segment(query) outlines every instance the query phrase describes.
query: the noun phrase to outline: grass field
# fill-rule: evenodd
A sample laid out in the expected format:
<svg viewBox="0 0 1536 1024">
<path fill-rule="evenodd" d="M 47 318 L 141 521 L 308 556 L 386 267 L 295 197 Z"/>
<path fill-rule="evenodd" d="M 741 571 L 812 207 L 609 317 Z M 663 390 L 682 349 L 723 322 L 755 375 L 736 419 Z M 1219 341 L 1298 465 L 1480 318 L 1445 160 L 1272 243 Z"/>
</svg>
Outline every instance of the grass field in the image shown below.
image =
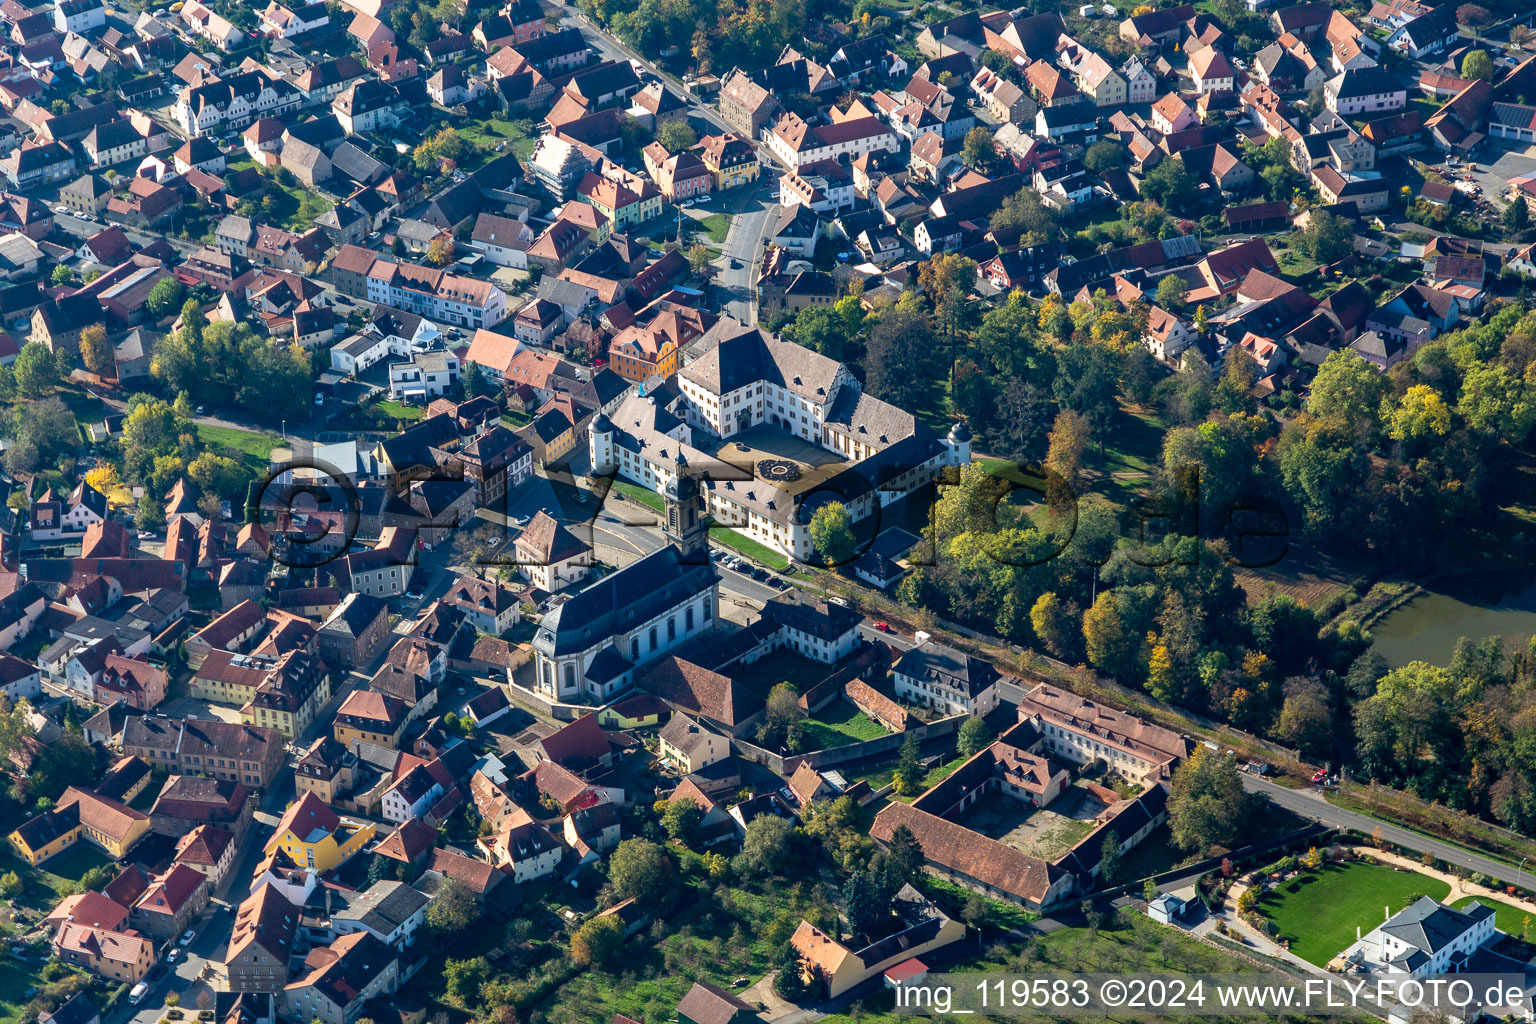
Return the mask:
<svg viewBox="0 0 1536 1024">
<path fill-rule="evenodd" d="M 382 415 L 394 419 L 401 419 L 411 421 L 417 420 L 422 418 L 424 411 L 421 407 L 413 406 L 391 400 L 383 400 L 375 403 L 374 408 Z"/>
<path fill-rule="evenodd" d="M 1021 956 L 1022 943 L 1008 941 L 985 947 L 979 956 L 969 956 L 942 970 L 957 973 L 1103 972 L 1108 973 L 1251 973 L 1258 968 L 1234 954 L 1150 921 L 1144 915 L 1123 909 L 1096 930 L 1072 927 L 1052 931 L 1031 944 L 1033 956 Z M 892 1010 L 892 990 L 879 988 L 838 1013 L 821 1018 L 818 1024 L 900 1024 L 913 1020 L 910 1012 L 898 1014 Z M 997 1018 L 1024 1024 L 1068 1019 L 1060 1015 L 1031 1014 L 1022 1010 Z M 1189 1016 L 1117 1015 L 1106 1020 L 1195 1020 Z M 955 1021 L 963 1018 L 942 1015 L 935 1020 Z M 1210 1020 L 1237 1020 L 1233 1016 L 1206 1018 Z"/>
<path fill-rule="evenodd" d="M 878 738 L 889 735 L 883 726 L 864 715 L 855 705 L 843 698 L 834 701 L 805 722 L 805 750 L 825 749 Z"/>
<path fill-rule="evenodd" d="M 18 1024 L 29 1001 L 25 995 L 28 989 L 41 985 L 40 966 L 8 959 L 0 970 L 0 1024 Z"/>
<path fill-rule="evenodd" d="M 710 536 L 713 541 L 774 569 L 781 570 L 787 567 L 789 562 L 785 556 L 755 541 L 736 530 L 721 526 L 711 526 L 709 530 Z"/>
<path fill-rule="evenodd" d="M 611 489 L 624 495 L 626 499 L 633 500 L 657 512 L 663 512 L 664 504 L 660 496 L 652 490 L 623 481 L 613 480 Z"/>
<path fill-rule="evenodd" d="M 196 424 L 196 431 L 199 444 L 220 454 L 242 461 L 257 477 L 264 474 L 269 466 L 272 449 L 282 443 L 280 438 L 267 434 L 231 428 Z"/>
<path fill-rule="evenodd" d="M 967 759 L 963 756 L 959 756 L 935 766 L 925 775 L 918 793 L 905 796 L 892 794 L 892 798 L 909 804 L 919 795 L 953 773 Z M 894 781 L 895 764 L 874 772 L 857 775 L 854 779 L 862 779 L 868 781 L 872 789 L 880 789 Z"/>
<path fill-rule="evenodd" d="M 1315 965 L 1323 966 L 1354 941 L 1356 928 L 1368 929 L 1381 922 L 1384 907 L 1396 912 L 1422 894 L 1440 900 L 1450 892 L 1448 883 L 1413 872 L 1357 862 L 1344 865 L 1329 865 L 1317 871 L 1300 875 L 1263 896 L 1258 907 L 1279 928 L 1279 936 L 1290 941 L 1290 951 Z"/>
<path fill-rule="evenodd" d="M 1524 935 L 1527 919 L 1531 922 L 1533 937 L 1536 937 L 1536 915 L 1522 908 L 1506 903 L 1480 897 L 1464 897 L 1451 904 L 1454 908 L 1463 909 L 1475 901 L 1494 907 L 1496 914 L 1496 927 L 1505 933 L 1519 937 Z"/>
<path fill-rule="evenodd" d="M 537 141 L 532 135 L 532 124 L 526 121 L 511 121 L 492 117 L 456 120 L 453 124 L 461 136 L 481 150 L 481 159 L 487 161 L 495 156 L 495 147 L 503 142 L 524 162 L 532 155 Z"/>
<path fill-rule="evenodd" d="M 730 220 L 724 213 L 714 213 L 697 221 L 696 228 L 703 231 L 713 242 L 723 245 L 729 232 Z"/>
</svg>

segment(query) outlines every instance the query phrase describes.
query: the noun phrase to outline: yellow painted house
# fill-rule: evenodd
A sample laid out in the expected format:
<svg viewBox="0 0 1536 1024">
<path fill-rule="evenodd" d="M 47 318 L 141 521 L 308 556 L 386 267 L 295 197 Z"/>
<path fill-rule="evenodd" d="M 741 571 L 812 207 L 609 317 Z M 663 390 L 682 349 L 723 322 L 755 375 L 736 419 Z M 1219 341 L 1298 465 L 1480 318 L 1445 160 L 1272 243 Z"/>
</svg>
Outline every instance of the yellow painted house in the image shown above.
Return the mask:
<svg viewBox="0 0 1536 1024">
<path fill-rule="evenodd" d="M 704 137 L 696 147 L 703 163 L 713 176 L 713 188 L 719 191 L 750 184 L 757 180 L 761 172 L 761 166 L 752 143 L 746 139 L 733 133 L 726 133 L 721 135 Z"/>
<path fill-rule="evenodd" d="M 311 792 L 306 792 L 288 809 L 264 848 L 266 854 L 280 848 L 295 863 L 323 873 L 340 866 L 371 843 L 375 834 L 375 825 L 371 822 L 341 817 Z"/>
<path fill-rule="evenodd" d="M 659 726 L 662 717 L 670 714 L 670 708 L 659 698 L 646 692 L 602 708 L 596 712 L 599 725 L 608 730 L 626 730 Z"/>
<path fill-rule="evenodd" d="M 578 186 L 576 197 L 579 201 L 592 206 L 608 217 L 614 231 L 622 231 L 629 227 L 645 223 L 660 214 L 663 198 L 658 188 L 647 179 L 616 168 L 608 172 L 611 177 L 589 172 Z"/>
<path fill-rule="evenodd" d="M 8 836 L 11 846 L 22 859 L 35 866 L 83 842 L 89 842 L 115 858 L 121 858 L 151 829 L 149 816 L 120 802 L 77 787 L 69 787 L 55 806 L 24 823 Z"/>
<path fill-rule="evenodd" d="M 342 702 L 333 719 L 333 736 L 344 748 L 351 749 L 356 740 L 392 748 L 396 747 L 408 720 L 404 702 L 397 698 L 368 690 L 355 690 Z"/>
</svg>

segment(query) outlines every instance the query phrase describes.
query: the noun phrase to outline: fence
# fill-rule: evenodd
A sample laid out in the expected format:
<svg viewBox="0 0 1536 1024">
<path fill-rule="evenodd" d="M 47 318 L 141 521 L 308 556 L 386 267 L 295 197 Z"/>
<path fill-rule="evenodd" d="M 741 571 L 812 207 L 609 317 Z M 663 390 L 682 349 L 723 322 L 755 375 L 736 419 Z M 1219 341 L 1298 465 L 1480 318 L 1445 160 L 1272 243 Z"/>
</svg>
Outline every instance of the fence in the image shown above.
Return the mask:
<svg viewBox="0 0 1536 1024">
<path fill-rule="evenodd" d="M 846 765 L 851 762 L 870 761 L 881 763 L 891 760 L 910 734 L 915 735 L 920 743 L 927 739 L 954 734 L 969 716 L 962 714 L 912 728 L 903 733 L 898 733 L 837 747 L 793 755 L 780 755 L 738 737 L 731 740 L 739 755 L 765 766 L 780 775 L 790 775 L 802 762 L 818 769 Z"/>
</svg>

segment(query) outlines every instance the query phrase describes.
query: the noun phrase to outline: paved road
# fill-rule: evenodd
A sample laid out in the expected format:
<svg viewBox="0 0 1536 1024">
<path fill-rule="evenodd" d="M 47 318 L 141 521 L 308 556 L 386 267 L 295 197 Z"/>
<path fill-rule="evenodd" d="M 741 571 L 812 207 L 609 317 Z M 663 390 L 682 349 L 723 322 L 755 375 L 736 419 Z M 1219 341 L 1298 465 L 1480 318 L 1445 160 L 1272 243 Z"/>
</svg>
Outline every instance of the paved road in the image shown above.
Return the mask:
<svg viewBox="0 0 1536 1024">
<path fill-rule="evenodd" d="M 733 216 L 721 258 L 714 263 L 720 270 L 716 287 L 726 294 L 721 306 L 729 315 L 746 324 L 756 324 L 757 310 L 752 291 L 758 264 L 764 251 L 762 242 L 765 232 L 772 229 L 770 221 L 779 206 L 774 202 L 772 180 L 765 179 L 754 191 L 743 190 L 741 201 L 734 205 Z"/>
<path fill-rule="evenodd" d="M 663 71 L 570 5 L 560 3 L 559 8 L 570 25 L 576 26 L 588 42 L 605 60 L 620 61 L 637 61 L 646 67 L 655 77 L 668 83 L 688 105 L 689 113 L 704 120 L 717 132 L 728 132 L 733 130 L 715 109 L 700 102 L 694 94 L 686 90 L 681 81 Z"/>
<path fill-rule="evenodd" d="M 1294 790 L 1254 776 L 1243 775 L 1243 783 L 1246 790 L 1264 795 L 1277 805 L 1303 817 L 1331 827 L 1346 828 L 1368 835 L 1379 829 L 1383 840 L 1421 853 L 1428 852 L 1446 862 L 1507 881 L 1515 877 L 1516 869 L 1507 864 L 1468 851 L 1460 847 L 1330 804 L 1317 789 Z"/>
<path fill-rule="evenodd" d="M 71 215 L 67 216 L 54 212 L 55 231 L 82 241 L 114 225 L 98 216 L 84 221 Z M 122 228 L 126 236 L 135 246 L 142 247 L 158 241 L 164 241 L 183 254 L 189 254 L 201 247 L 197 244 L 169 234 L 163 235 L 147 232 L 125 225 L 116 225 Z M 50 209 L 58 203 L 55 199 L 49 201 Z"/>
</svg>

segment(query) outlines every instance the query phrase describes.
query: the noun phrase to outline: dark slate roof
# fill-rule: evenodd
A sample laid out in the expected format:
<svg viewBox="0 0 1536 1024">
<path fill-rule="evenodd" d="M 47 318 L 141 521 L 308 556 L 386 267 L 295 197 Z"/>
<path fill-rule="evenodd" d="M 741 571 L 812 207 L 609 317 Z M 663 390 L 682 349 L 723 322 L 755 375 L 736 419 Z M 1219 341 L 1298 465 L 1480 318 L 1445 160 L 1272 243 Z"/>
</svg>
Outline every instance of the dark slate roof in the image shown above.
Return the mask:
<svg viewBox="0 0 1536 1024">
<path fill-rule="evenodd" d="M 685 562 L 681 550 L 671 544 L 602 579 L 549 612 L 544 618 L 535 644 L 556 654 L 588 650 L 600 642 L 681 603 L 688 594 L 700 594 L 714 587 L 719 577 L 709 561 Z"/>
</svg>

